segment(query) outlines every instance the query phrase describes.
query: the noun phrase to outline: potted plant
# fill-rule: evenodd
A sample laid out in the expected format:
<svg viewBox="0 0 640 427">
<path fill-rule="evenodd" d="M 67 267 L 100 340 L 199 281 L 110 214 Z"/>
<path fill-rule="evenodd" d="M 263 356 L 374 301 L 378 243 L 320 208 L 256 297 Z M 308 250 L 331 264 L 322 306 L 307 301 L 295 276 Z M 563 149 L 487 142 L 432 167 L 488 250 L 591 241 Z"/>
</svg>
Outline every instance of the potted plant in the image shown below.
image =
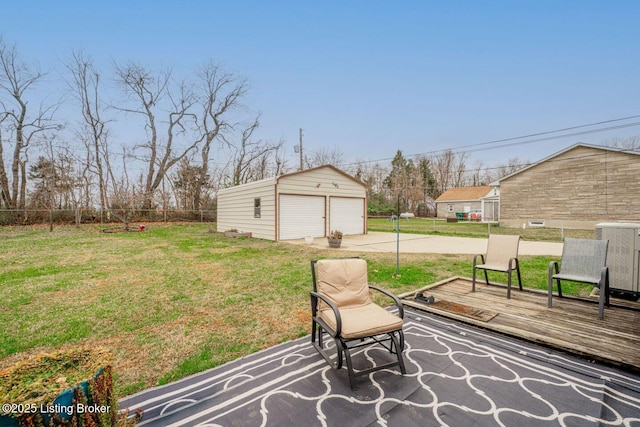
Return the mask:
<svg viewBox="0 0 640 427">
<path fill-rule="evenodd" d="M 332 248 L 340 248 L 343 234 L 342 232 L 338 230 L 334 230 L 329 234 L 328 239 L 329 247 Z"/>
</svg>

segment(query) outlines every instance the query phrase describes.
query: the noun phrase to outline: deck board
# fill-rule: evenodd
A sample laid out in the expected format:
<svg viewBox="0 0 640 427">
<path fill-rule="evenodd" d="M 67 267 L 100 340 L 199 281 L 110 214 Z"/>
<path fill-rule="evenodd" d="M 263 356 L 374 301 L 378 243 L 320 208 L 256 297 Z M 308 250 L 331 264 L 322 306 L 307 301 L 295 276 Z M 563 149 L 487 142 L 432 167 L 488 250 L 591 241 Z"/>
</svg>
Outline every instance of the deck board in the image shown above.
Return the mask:
<svg viewBox="0 0 640 427">
<path fill-rule="evenodd" d="M 471 292 L 471 279 L 455 277 L 400 296 L 405 305 L 539 344 L 584 357 L 635 371 L 640 371 L 640 303 L 636 303 L 612 299 L 612 307 L 605 307 L 604 319 L 599 320 L 597 300 L 580 299 L 567 297 L 563 298 L 553 297 L 553 308 L 547 308 L 547 294 L 538 290 L 529 290 L 519 291 L 517 286 L 512 288 L 511 299 L 506 299 L 506 287 L 499 285 L 486 285 L 483 281 L 476 284 L 476 292 Z M 487 322 L 436 309 L 413 299 L 417 291 L 433 297 L 438 301 L 442 300 L 464 305 L 472 308 L 497 312 L 497 316 Z"/>
</svg>

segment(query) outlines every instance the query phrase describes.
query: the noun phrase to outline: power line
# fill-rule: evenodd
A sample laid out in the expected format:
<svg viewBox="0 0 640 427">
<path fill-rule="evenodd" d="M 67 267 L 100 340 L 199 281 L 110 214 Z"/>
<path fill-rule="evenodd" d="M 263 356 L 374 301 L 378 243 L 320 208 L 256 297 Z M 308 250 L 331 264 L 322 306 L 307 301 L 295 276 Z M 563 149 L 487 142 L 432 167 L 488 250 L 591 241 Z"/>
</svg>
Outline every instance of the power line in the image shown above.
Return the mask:
<svg viewBox="0 0 640 427">
<path fill-rule="evenodd" d="M 580 160 L 591 159 L 604 156 L 608 153 L 596 153 L 580 154 L 559 158 L 551 158 L 544 161 L 546 163 L 555 163 L 572 162 Z M 613 158 L 607 158 L 607 163 L 612 164 L 616 164 L 616 166 L 627 165 L 633 165 L 637 163 L 633 159 L 625 158 L 611 159 Z M 517 170 L 505 176 L 511 175 L 519 172 L 526 168 L 536 164 L 540 162 L 532 163 L 528 162 L 511 166 L 517 168 Z M 503 166 L 496 166 L 494 167 L 486 167 L 478 169 L 478 171 L 500 170 L 506 168 Z M 410 189 L 419 189 L 421 190 L 428 189 L 431 187 L 420 185 L 410 185 L 403 188 Z M 636 154 L 640 159 L 640 152 L 635 152 L 630 150 L 620 149 L 614 149 L 615 152 Z M 465 173 L 475 172 L 477 170 L 473 168 L 464 168 L 458 172 Z M 505 177 L 503 177 L 495 179 L 501 179 Z"/>
<path fill-rule="evenodd" d="M 526 144 L 562 138 L 584 135 L 631 127 L 639 126 L 640 122 L 619 125 L 559 135 L 552 136 L 541 138 L 498 145 L 487 148 L 485 147 L 495 144 L 513 141 L 545 135 L 550 135 L 567 131 L 633 119 L 640 118 L 639 114 L 625 117 L 607 120 L 569 127 L 553 130 L 506 138 L 465 145 L 457 147 L 453 147 L 425 152 L 405 155 L 406 158 L 441 154 L 450 151 L 457 153 L 465 153 L 478 151 L 482 149 L 493 149 Z M 382 159 L 348 163 L 343 166 L 355 165 L 359 163 L 374 163 L 394 160 L 392 158 L 386 158 Z M 468 148 L 480 147 L 473 149 Z"/>
<path fill-rule="evenodd" d="M 498 143 L 511 141 L 545 135 L 563 132 L 588 127 L 633 119 L 640 118 L 640 115 L 635 115 L 622 118 L 608 120 L 570 127 L 520 136 L 507 138 L 462 146 L 455 148 L 457 149 L 461 149 L 480 146 L 484 146 Z M 579 135 L 589 133 L 593 133 L 620 128 L 640 125 L 640 122 L 630 124 L 592 130 L 559 136 L 557 137 L 563 137 Z M 525 142 L 525 143 L 534 142 L 551 139 L 555 139 L 556 137 L 551 138 L 544 138 Z"/>
<path fill-rule="evenodd" d="M 635 123 L 627 124 L 598 129 L 571 133 L 557 136 L 541 138 L 519 142 L 507 144 L 496 146 L 490 148 L 500 148 L 518 145 L 522 145 L 531 143 L 557 139 L 562 138 L 584 135 L 588 134 L 597 133 L 609 130 L 621 129 L 623 128 L 632 127 L 640 125 L 640 121 Z M 465 152 L 472 152 L 480 150 L 480 147 L 472 150 L 465 150 Z"/>
</svg>

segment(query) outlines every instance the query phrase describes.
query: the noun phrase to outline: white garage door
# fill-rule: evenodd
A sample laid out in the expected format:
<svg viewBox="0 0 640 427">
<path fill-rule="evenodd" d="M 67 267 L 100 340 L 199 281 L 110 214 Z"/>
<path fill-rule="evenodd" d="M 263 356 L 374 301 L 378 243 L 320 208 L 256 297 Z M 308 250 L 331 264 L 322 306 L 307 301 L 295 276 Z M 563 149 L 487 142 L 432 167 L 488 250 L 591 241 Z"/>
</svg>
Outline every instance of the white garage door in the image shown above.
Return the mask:
<svg viewBox="0 0 640 427">
<path fill-rule="evenodd" d="M 280 195 L 279 202 L 279 239 L 284 240 L 299 239 L 308 236 L 317 237 L 321 237 L 325 236 L 325 198 L 316 196 Z"/>
<path fill-rule="evenodd" d="M 346 235 L 353 235 L 364 234 L 365 215 L 365 206 L 364 199 L 358 198 L 352 198 L 330 197 L 330 230 L 340 230 Z"/>
</svg>

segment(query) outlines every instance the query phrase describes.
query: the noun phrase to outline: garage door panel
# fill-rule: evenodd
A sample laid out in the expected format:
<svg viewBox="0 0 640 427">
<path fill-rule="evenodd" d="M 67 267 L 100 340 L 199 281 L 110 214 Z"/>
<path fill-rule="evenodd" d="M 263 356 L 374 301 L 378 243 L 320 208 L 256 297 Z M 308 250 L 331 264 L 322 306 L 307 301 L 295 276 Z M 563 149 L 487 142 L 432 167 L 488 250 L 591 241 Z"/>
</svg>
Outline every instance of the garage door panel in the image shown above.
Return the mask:
<svg viewBox="0 0 640 427">
<path fill-rule="evenodd" d="M 279 200 L 279 239 L 284 240 L 299 239 L 308 236 L 317 237 L 321 237 L 325 236 L 325 198 L 320 196 L 280 195 Z"/>
<path fill-rule="evenodd" d="M 365 206 L 364 199 L 358 198 L 330 197 L 330 230 L 341 230 L 345 235 L 356 235 L 364 233 L 365 221 Z"/>
</svg>

